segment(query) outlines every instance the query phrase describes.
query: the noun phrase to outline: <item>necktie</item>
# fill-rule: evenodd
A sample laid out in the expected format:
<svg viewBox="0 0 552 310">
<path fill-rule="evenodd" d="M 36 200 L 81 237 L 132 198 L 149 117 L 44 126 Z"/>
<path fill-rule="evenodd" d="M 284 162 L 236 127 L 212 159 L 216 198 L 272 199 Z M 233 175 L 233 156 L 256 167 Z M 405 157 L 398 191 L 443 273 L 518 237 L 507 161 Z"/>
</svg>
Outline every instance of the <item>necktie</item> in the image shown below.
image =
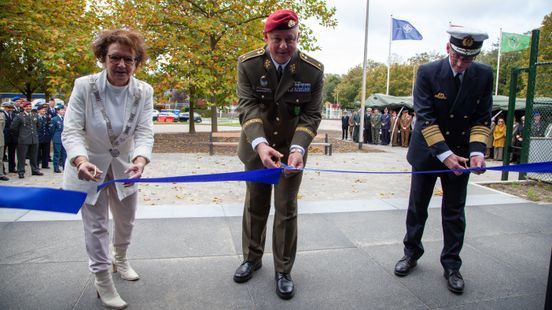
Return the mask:
<svg viewBox="0 0 552 310">
<path fill-rule="evenodd" d="M 457 74 L 455 77 L 455 82 L 456 90 L 457 94 L 460 90 L 462 82 L 460 76 L 461 78 L 461 74 Z"/>
<path fill-rule="evenodd" d="M 283 74 L 283 66 L 279 65 L 277 71 L 278 80 L 279 82 Z"/>
<path fill-rule="evenodd" d="M 459 92 L 461 87 L 461 83 L 462 83 L 460 78 L 461 74 L 456 74 L 454 78 L 454 86 L 455 86 L 452 98 L 452 102 L 454 102 Z"/>
</svg>

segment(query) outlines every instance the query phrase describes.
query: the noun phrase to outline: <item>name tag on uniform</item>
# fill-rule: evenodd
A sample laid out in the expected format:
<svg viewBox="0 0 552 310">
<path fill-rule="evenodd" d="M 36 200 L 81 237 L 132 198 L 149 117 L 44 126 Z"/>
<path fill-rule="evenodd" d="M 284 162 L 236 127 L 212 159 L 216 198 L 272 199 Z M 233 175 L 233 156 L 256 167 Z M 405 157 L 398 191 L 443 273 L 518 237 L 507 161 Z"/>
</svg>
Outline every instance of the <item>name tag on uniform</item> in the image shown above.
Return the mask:
<svg viewBox="0 0 552 310">
<path fill-rule="evenodd" d="M 266 87 L 256 87 L 255 90 L 257 93 L 272 93 L 272 90 L 270 88 Z"/>
<path fill-rule="evenodd" d="M 311 83 L 307 83 L 295 82 L 293 86 L 288 90 L 288 92 L 301 93 L 310 93 L 311 91 Z"/>
</svg>

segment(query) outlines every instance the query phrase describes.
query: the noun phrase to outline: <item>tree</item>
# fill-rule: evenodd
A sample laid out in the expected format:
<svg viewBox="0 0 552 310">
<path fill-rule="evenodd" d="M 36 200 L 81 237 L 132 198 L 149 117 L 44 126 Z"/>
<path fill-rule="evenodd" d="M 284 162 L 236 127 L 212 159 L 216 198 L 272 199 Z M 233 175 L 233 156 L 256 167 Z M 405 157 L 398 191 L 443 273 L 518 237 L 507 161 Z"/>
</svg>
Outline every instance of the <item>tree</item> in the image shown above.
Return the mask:
<svg viewBox="0 0 552 310">
<path fill-rule="evenodd" d="M 97 24 L 96 7 L 85 0 L 20 0 L 0 2 L 0 60 L 0 84 L 7 84 L 22 93 L 30 100 L 33 92 L 42 91 L 48 96 L 52 94 L 62 95 L 70 93 L 75 78 L 81 75 L 90 73 L 95 64 L 93 56 L 85 52 L 90 44 L 93 33 Z"/>
<path fill-rule="evenodd" d="M 150 67 L 150 76 L 145 79 L 157 81 L 157 92 L 162 91 L 161 87 L 166 87 L 187 89 L 191 97 L 190 114 L 193 109 L 193 103 L 196 98 L 206 98 L 211 108 L 212 130 L 217 131 L 216 108 L 235 101 L 236 65 L 238 56 L 248 51 L 263 45 L 262 37 L 263 21 L 271 12 L 280 7 L 290 8 L 296 11 L 301 19 L 317 18 L 323 26 L 333 27 L 336 23 L 334 17 L 335 9 L 327 8 L 323 0 L 280 1 L 272 0 L 262 1 L 224 0 L 187 0 L 183 1 L 169 0 L 164 1 L 150 0 L 137 1 L 111 0 L 107 12 L 111 12 L 111 21 L 123 24 L 127 21 L 132 21 L 132 27 L 142 31 L 145 35 L 155 62 Z M 301 46 L 307 51 L 315 48 L 312 31 L 302 25 Z"/>
<path fill-rule="evenodd" d="M 335 98 L 338 96 L 338 92 L 336 90 L 337 85 L 340 83 L 341 79 L 342 79 L 340 75 L 336 74 L 330 74 L 325 74 L 324 85 L 322 102 L 327 102 L 338 103 L 338 98 Z"/>
</svg>

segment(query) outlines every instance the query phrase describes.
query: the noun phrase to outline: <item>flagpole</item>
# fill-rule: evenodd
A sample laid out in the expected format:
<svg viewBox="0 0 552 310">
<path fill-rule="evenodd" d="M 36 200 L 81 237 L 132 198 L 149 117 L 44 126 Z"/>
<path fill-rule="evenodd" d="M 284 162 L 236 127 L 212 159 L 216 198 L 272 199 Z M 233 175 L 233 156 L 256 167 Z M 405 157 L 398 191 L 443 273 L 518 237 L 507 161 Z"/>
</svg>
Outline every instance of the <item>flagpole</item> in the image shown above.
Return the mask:
<svg viewBox="0 0 552 310">
<path fill-rule="evenodd" d="M 391 47 L 393 31 L 393 20 L 392 16 L 393 16 L 391 13 L 390 18 L 390 34 L 388 51 L 387 68 L 387 76 L 386 91 L 386 95 L 389 95 L 389 91 L 390 75 L 390 68 L 391 62 L 390 64 L 391 58 Z"/>
<path fill-rule="evenodd" d="M 500 32 L 498 49 L 497 64 L 496 84 L 495 89 L 495 96 L 498 95 L 499 74 L 500 68 L 501 49 L 502 43 L 502 28 L 500 28 Z"/>
<path fill-rule="evenodd" d="M 365 109 L 366 87 L 366 76 L 367 58 L 368 36 L 369 14 L 369 0 L 366 0 L 366 10 L 365 33 L 364 53 L 363 64 L 362 88 L 361 99 L 361 113 L 360 117 L 359 140 L 359 149 L 363 148 L 362 147 L 363 141 L 363 133 L 364 121 Z"/>
</svg>

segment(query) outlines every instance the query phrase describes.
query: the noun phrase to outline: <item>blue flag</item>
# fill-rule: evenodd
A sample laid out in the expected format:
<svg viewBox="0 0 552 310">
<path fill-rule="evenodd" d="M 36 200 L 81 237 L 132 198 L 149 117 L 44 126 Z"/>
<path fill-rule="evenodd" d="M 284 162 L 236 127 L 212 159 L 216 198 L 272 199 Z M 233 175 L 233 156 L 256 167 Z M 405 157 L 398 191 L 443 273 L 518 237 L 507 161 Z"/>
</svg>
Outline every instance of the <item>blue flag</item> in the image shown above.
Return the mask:
<svg viewBox="0 0 552 310">
<path fill-rule="evenodd" d="M 392 40 L 422 40 L 423 38 L 422 36 L 408 21 L 392 18 L 393 29 L 392 32 Z"/>
</svg>

